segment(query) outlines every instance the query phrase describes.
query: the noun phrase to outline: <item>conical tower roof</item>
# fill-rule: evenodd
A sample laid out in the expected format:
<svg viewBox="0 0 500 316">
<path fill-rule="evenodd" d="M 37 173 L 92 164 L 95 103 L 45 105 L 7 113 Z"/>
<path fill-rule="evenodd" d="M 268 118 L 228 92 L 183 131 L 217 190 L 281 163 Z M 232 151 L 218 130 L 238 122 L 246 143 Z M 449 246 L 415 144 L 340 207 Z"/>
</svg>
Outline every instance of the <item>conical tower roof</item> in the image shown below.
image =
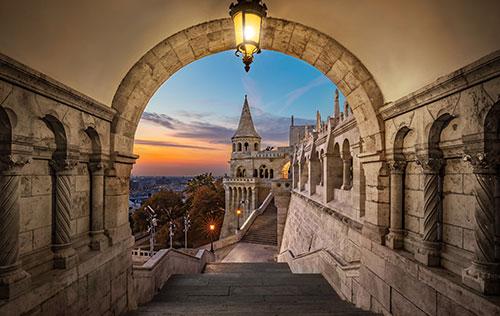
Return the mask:
<svg viewBox="0 0 500 316">
<path fill-rule="evenodd" d="M 232 138 L 245 137 L 250 137 L 261 138 L 255 129 L 250 110 L 246 94 L 239 123 L 237 130 Z"/>
</svg>

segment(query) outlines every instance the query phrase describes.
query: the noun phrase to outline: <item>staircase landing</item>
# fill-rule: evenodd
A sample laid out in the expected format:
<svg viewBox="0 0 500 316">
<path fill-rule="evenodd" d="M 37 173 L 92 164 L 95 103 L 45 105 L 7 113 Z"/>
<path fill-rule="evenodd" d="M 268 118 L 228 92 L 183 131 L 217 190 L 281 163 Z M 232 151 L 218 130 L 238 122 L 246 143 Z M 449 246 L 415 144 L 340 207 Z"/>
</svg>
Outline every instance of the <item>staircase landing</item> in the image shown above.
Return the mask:
<svg viewBox="0 0 500 316">
<path fill-rule="evenodd" d="M 342 300 L 320 274 L 292 274 L 287 264 L 277 263 L 217 263 L 207 265 L 203 274 L 187 275 L 173 275 L 153 301 L 133 312 L 129 315 L 154 316 L 152 315 L 374 315 L 358 309 L 353 305 Z"/>
</svg>

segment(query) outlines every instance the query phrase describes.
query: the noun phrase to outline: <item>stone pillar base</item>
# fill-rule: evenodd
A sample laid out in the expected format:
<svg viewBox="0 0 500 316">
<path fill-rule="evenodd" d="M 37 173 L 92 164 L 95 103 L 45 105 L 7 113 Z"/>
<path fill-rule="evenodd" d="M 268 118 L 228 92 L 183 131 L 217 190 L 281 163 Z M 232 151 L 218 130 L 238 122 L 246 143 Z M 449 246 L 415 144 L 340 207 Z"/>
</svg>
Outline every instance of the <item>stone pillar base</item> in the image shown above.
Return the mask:
<svg viewBox="0 0 500 316">
<path fill-rule="evenodd" d="M 402 249 L 403 247 L 404 231 L 402 230 L 396 230 L 390 229 L 390 231 L 388 235 L 386 235 L 385 239 L 385 243 L 389 248 L 394 249 Z"/>
<path fill-rule="evenodd" d="M 108 238 L 104 235 L 104 231 L 97 231 L 95 232 L 91 231 L 90 233 L 91 237 L 90 248 L 93 250 L 100 251 L 106 249 L 108 245 Z"/>
<path fill-rule="evenodd" d="M 415 259 L 421 263 L 427 266 L 432 267 L 440 266 L 440 252 L 441 246 L 439 242 L 428 242 L 424 241 L 417 247 L 415 255 Z"/>
<path fill-rule="evenodd" d="M 65 245 L 53 245 L 54 255 L 53 263 L 54 269 L 71 269 L 77 265 L 77 255 L 75 251 L 71 246 L 71 244 L 67 244 Z"/>
<path fill-rule="evenodd" d="M 496 263 L 482 263 L 474 262 L 470 267 L 463 270 L 462 273 L 462 283 L 484 294 L 489 295 L 496 295 L 500 294 L 500 264 Z"/>
<path fill-rule="evenodd" d="M 25 271 L 21 269 L 17 265 L 12 267 L 0 267 L 0 299 L 11 300 L 17 297 L 26 292 L 29 288 L 31 284 L 31 278 L 30 274 Z"/>
<path fill-rule="evenodd" d="M 385 239 L 384 237 L 387 233 L 387 227 L 375 225 L 373 224 L 365 221 L 363 225 L 362 232 L 363 235 L 374 242 L 378 243 L 379 244 L 384 244 Z"/>
</svg>

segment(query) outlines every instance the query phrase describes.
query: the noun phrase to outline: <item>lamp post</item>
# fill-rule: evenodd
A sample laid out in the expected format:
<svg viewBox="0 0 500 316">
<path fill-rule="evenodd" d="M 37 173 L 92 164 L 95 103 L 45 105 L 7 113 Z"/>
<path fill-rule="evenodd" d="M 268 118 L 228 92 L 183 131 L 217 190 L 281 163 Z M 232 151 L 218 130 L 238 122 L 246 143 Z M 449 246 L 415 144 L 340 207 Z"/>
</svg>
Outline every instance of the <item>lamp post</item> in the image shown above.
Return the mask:
<svg viewBox="0 0 500 316">
<path fill-rule="evenodd" d="M 155 211 L 148 205 L 146 208 L 148 219 L 149 224 L 148 231 L 150 234 L 150 255 L 153 256 L 154 246 L 154 241 L 156 230 L 157 224 L 158 226 L 157 219 L 157 215 Z"/>
<path fill-rule="evenodd" d="M 253 54 L 261 52 L 260 45 L 260 37 L 262 25 L 262 20 L 267 14 L 267 8 L 265 4 L 261 3 L 261 0 L 237 0 L 236 4 L 232 3 L 229 8 L 229 13 L 233 21 L 235 31 L 236 49 L 236 57 L 242 55 L 242 57 L 246 72 L 250 71 L 250 65 L 253 61 Z"/>
<path fill-rule="evenodd" d="M 187 235 L 188 237 L 188 231 L 191 225 L 190 215 L 187 211 L 186 214 L 184 216 L 184 229 L 183 229 L 185 236 L 185 249 L 189 248 L 188 247 L 188 240 Z"/>
<path fill-rule="evenodd" d="M 240 223 L 239 219 L 241 214 L 241 210 L 239 208 L 236 210 L 237 220 L 237 229 L 239 232 L 240 228 Z"/>
<path fill-rule="evenodd" d="M 170 245 L 170 249 L 174 248 L 173 247 L 173 241 L 174 231 L 176 227 L 175 223 L 171 220 L 170 219 L 169 226 L 169 231 Z"/>
<path fill-rule="evenodd" d="M 215 229 L 215 225 L 213 224 L 211 224 L 209 225 L 210 233 L 211 249 L 209 250 L 213 253 L 214 253 L 213 242 L 213 236 Z"/>
</svg>

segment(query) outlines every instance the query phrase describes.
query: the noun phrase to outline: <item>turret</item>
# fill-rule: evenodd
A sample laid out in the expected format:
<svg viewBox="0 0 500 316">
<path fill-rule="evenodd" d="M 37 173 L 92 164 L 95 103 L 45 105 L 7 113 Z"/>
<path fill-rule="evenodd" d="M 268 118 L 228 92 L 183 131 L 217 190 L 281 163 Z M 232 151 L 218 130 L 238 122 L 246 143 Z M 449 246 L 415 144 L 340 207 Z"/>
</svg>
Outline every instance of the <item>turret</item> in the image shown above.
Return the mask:
<svg viewBox="0 0 500 316">
<path fill-rule="evenodd" d="M 260 150 L 261 138 L 255 129 L 250 110 L 246 94 L 240 118 L 238 127 L 235 133 L 232 138 L 232 144 L 233 152 L 247 152 L 258 151 Z"/>
</svg>

